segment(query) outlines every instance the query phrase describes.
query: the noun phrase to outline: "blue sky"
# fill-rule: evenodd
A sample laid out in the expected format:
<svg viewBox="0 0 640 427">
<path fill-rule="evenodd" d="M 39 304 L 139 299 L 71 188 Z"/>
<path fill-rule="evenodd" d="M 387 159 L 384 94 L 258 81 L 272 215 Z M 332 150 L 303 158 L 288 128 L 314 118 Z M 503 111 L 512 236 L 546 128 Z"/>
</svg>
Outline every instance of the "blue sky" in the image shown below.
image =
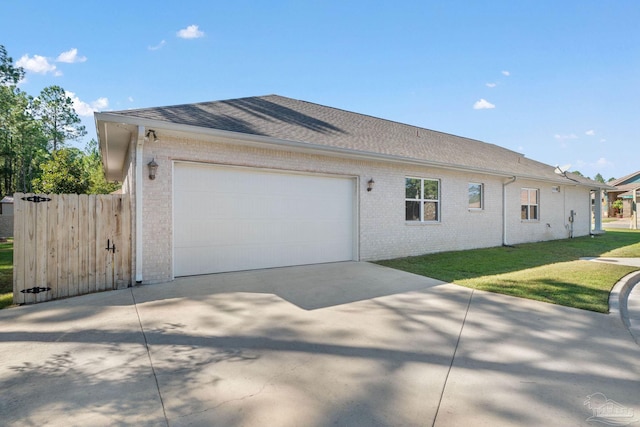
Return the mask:
<svg viewBox="0 0 640 427">
<path fill-rule="evenodd" d="M 632 0 L 364 1 L 191 1 L 169 2 L 147 1 L 76 1 L 54 2 L 19 0 L 0 4 L 0 41 L 15 61 L 27 69 L 27 76 L 20 88 L 35 96 L 42 88 L 56 83 L 72 94 L 89 132 L 88 138 L 96 136 L 92 112 L 179 104 L 272 94 L 277 94 L 481 140 L 508 148 L 549 164 L 570 165 L 587 176 L 621 177 L 640 169 L 640 1 Z"/>
</svg>

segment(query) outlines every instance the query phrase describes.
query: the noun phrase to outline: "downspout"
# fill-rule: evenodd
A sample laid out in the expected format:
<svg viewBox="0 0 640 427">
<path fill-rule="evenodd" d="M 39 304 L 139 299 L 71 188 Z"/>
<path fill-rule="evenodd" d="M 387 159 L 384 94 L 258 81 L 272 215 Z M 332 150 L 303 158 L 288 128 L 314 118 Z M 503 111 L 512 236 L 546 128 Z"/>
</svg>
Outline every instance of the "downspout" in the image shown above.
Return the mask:
<svg viewBox="0 0 640 427">
<path fill-rule="evenodd" d="M 640 188 L 636 188 L 633 190 L 632 209 L 632 218 L 630 228 L 633 229 L 637 230 L 638 228 L 638 211 L 639 195 Z"/>
<path fill-rule="evenodd" d="M 136 241 L 135 248 L 136 257 L 135 268 L 135 279 L 137 284 L 142 283 L 143 279 L 142 269 L 143 267 L 143 184 L 143 161 L 142 163 L 145 129 L 143 126 L 138 126 L 138 131 L 136 147 L 135 162 L 135 225 L 135 237 Z"/>
<path fill-rule="evenodd" d="M 517 177 L 513 175 L 508 182 L 504 182 L 502 191 L 503 201 L 503 216 L 502 220 L 503 224 L 503 231 L 502 242 L 503 246 L 508 246 L 507 233 L 507 206 L 506 187 L 516 181 Z"/>
</svg>

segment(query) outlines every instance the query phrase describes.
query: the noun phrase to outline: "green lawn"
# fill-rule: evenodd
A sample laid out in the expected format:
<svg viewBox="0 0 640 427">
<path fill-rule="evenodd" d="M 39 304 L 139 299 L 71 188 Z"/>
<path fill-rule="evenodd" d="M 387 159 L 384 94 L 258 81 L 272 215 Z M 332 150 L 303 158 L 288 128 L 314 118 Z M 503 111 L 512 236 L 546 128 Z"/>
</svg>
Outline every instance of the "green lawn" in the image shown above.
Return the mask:
<svg viewBox="0 0 640 427">
<path fill-rule="evenodd" d="M 640 257 L 640 231 L 630 230 L 609 230 L 604 235 L 518 245 L 514 247 L 502 247 L 441 253 L 382 261 L 378 264 L 430 277 L 468 287 L 483 290 L 600 312 L 608 313 L 608 297 L 610 291 L 617 281 L 638 268 L 580 261 L 580 257 Z"/>
<path fill-rule="evenodd" d="M 518 245 L 514 247 L 502 247 L 432 254 L 422 256 L 380 261 L 379 264 L 403 270 L 472 288 L 495 292 L 600 312 L 608 312 L 608 297 L 611 289 L 619 279 L 637 269 L 623 266 L 580 261 L 579 257 L 640 257 L 640 231 L 622 230 L 609 230 L 606 234 L 592 238 L 588 237 Z M 0 244 L 0 309 L 12 305 L 13 240 Z"/>
<path fill-rule="evenodd" d="M 0 309 L 4 308 L 12 304 L 13 300 L 13 241 L 11 238 L 9 241 L 0 243 Z"/>
</svg>

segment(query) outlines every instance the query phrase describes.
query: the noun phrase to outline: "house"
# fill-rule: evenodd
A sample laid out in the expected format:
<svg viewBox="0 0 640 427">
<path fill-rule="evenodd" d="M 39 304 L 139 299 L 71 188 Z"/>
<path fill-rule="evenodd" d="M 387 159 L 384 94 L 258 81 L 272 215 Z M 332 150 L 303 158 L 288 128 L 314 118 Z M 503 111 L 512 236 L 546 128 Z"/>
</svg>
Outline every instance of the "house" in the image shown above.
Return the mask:
<svg viewBox="0 0 640 427">
<path fill-rule="evenodd" d="M 591 193 L 599 197 L 608 186 L 582 177 L 570 177 L 521 154 L 488 143 L 276 95 L 94 114 L 107 179 L 120 181 L 131 200 L 135 281 L 149 283 L 167 281 L 179 276 L 350 260 L 377 260 L 443 251 L 487 247 L 580 236 L 601 231 L 600 209 L 596 209 L 592 219 Z"/>
<path fill-rule="evenodd" d="M 0 215 L 9 216 L 13 216 L 13 210 L 14 198 L 10 196 L 6 196 L 0 200 Z"/>
<path fill-rule="evenodd" d="M 0 238 L 13 237 L 14 214 L 13 210 L 14 200 L 12 196 L 6 196 L 0 200 Z"/>
<path fill-rule="evenodd" d="M 636 172 L 610 182 L 609 185 L 616 188 L 611 189 L 607 191 L 609 209 L 608 210 L 608 216 L 611 217 L 615 216 L 613 205 L 614 202 L 619 199 L 622 201 L 622 211 L 620 215 L 630 217 L 635 210 L 635 202 L 634 197 L 637 197 L 635 192 L 640 193 L 640 171 Z"/>
</svg>

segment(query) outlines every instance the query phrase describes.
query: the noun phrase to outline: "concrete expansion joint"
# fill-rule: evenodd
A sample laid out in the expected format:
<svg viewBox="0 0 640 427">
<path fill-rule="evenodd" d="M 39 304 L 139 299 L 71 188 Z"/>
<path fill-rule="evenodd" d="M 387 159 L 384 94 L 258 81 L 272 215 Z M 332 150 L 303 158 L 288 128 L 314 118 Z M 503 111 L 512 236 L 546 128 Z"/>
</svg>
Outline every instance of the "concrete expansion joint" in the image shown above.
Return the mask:
<svg viewBox="0 0 640 427">
<path fill-rule="evenodd" d="M 433 418 L 432 427 L 435 426 L 440 408 L 445 392 L 450 374 L 454 364 L 457 352 L 459 346 L 466 321 L 471 305 L 472 300 L 474 293 L 474 289 L 471 289 L 465 312 L 457 339 L 455 347 L 453 352 L 448 370 L 444 380 L 442 389 L 436 410 Z"/>
<path fill-rule="evenodd" d="M 141 319 L 134 293 L 133 288 L 129 288 L 131 293 L 133 303 L 141 332 L 143 337 L 148 359 L 154 379 L 158 396 L 162 409 L 165 423 L 167 427 L 169 427 L 169 421 L 167 417 L 166 409 L 163 397 L 161 392 L 157 375 L 152 359 L 149 345 Z"/>
</svg>

